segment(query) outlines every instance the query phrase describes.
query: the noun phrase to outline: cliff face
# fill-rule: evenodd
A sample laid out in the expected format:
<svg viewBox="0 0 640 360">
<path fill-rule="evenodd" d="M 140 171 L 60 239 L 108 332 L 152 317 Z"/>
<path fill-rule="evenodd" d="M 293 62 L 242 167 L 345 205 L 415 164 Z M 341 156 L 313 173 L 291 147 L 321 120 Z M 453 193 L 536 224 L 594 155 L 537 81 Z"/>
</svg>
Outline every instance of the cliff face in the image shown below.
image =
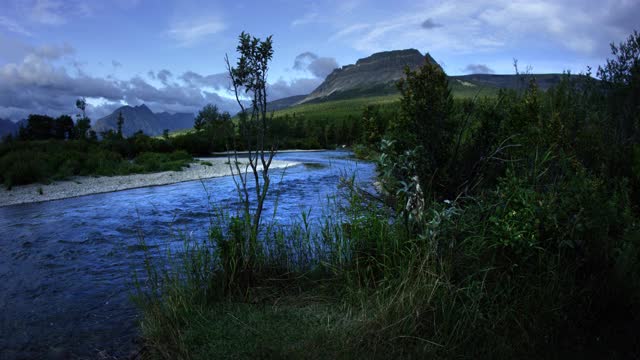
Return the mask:
<svg viewBox="0 0 640 360">
<path fill-rule="evenodd" d="M 304 99 L 300 103 L 334 99 L 345 97 L 371 95 L 381 95 L 396 92 L 395 83 L 403 77 L 405 65 L 414 70 L 427 62 L 436 63 L 430 55 L 422 55 L 418 50 L 409 49 L 376 53 L 366 58 L 360 59 L 355 64 L 347 65 L 335 70 L 327 77 L 323 83 Z"/>
</svg>

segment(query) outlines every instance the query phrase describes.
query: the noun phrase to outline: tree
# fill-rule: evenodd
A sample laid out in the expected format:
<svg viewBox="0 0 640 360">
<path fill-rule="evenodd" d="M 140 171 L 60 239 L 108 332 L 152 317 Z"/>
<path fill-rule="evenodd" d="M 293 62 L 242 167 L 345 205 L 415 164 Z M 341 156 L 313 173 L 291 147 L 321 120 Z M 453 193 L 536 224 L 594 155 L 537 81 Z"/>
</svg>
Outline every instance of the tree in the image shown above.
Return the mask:
<svg viewBox="0 0 640 360">
<path fill-rule="evenodd" d="M 418 154 L 417 173 L 421 187 L 425 193 L 435 185 L 445 189 L 446 185 L 440 182 L 446 178 L 445 174 L 454 133 L 453 124 L 451 117 L 453 105 L 453 101 L 446 74 L 437 64 L 433 64 L 427 61 L 419 70 L 415 71 L 405 68 L 405 74 L 406 78 L 399 81 L 398 86 L 402 96 L 400 101 L 401 113 L 398 124 L 394 124 L 404 134 L 398 139 L 406 142 L 406 149 L 416 148 Z"/>
<path fill-rule="evenodd" d="M 640 141 L 640 33 L 634 31 L 627 39 L 627 41 L 618 45 L 610 44 L 613 59 L 608 59 L 606 65 L 599 68 L 597 73 L 608 92 L 610 111 L 615 121 L 613 128 L 615 132 L 615 138 L 618 143 L 625 144 Z"/>
<path fill-rule="evenodd" d="M 74 126 L 73 119 L 68 115 L 62 115 L 55 120 L 54 129 L 55 138 L 60 139 L 72 139 L 74 132 Z"/>
<path fill-rule="evenodd" d="M 267 144 L 265 137 L 267 130 L 267 75 L 270 61 L 273 57 L 272 36 L 267 37 L 264 41 L 243 32 L 239 37 L 239 44 L 236 49 L 240 55 L 235 66 L 231 66 L 228 55 L 225 60 L 232 84 L 236 100 L 241 109 L 239 119 L 242 139 L 245 143 L 245 149 L 248 153 L 247 164 L 242 166 L 238 160 L 237 152 L 234 153 L 235 161 L 229 161 L 235 165 L 235 169 L 230 165 L 234 174 L 234 180 L 241 200 L 244 205 L 245 223 L 245 237 L 249 239 L 250 257 L 254 256 L 257 243 L 257 239 L 264 202 L 269 189 L 270 181 L 269 167 L 276 152 L 275 143 Z M 248 183 L 251 175 L 253 179 L 257 202 L 253 215 L 250 211 L 250 199 Z M 250 99 L 251 104 L 248 108 L 242 99 L 246 96 Z"/>
<path fill-rule="evenodd" d="M 77 119 L 75 127 L 76 132 L 75 137 L 78 139 L 86 139 L 87 135 L 87 132 L 90 128 L 90 119 L 86 115 L 86 98 L 79 98 L 76 102 L 76 107 L 81 110 L 81 114 L 77 114 Z"/>
<path fill-rule="evenodd" d="M 117 134 L 116 132 L 117 137 L 121 139 L 123 138 L 123 134 L 122 129 L 124 122 L 124 118 L 121 111 L 120 111 L 117 118 Z"/>
<path fill-rule="evenodd" d="M 367 105 L 363 112 L 362 118 L 363 130 L 363 137 L 362 141 L 368 145 L 378 145 L 383 136 L 385 132 L 385 129 L 382 121 L 382 117 L 380 111 L 379 106 L 375 105 Z"/>
<path fill-rule="evenodd" d="M 45 140 L 54 137 L 54 125 L 55 119 L 46 115 L 42 115 L 32 114 L 28 116 L 26 131 L 26 136 L 28 140 Z"/>
<path fill-rule="evenodd" d="M 202 130 L 211 125 L 215 122 L 219 120 L 221 115 L 216 105 L 206 104 L 199 112 L 195 119 L 194 124 L 194 128 L 197 130 Z"/>
<path fill-rule="evenodd" d="M 83 97 L 76 100 L 76 108 L 77 108 L 82 111 L 82 112 L 81 116 L 79 113 L 78 117 L 82 116 L 82 118 L 86 118 L 86 99 Z"/>
</svg>

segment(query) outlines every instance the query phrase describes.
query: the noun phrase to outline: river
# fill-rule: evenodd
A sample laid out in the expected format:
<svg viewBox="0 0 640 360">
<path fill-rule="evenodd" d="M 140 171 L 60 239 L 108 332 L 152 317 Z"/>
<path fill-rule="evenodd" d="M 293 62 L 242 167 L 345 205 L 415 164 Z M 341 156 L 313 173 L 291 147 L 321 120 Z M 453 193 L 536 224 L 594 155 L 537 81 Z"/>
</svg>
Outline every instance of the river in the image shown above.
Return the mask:
<svg viewBox="0 0 640 360">
<path fill-rule="evenodd" d="M 142 269 L 143 251 L 139 245 L 141 236 L 149 246 L 178 248 L 182 241 L 175 233 L 183 232 L 195 237 L 206 236 L 212 209 L 231 209 L 237 206 L 237 197 L 231 176 L 155 187 L 142 188 L 39 203 L 0 207 L 0 341 L 0 359 L 41 359 L 96 358 L 100 352 L 121 358 L 138 348 L 137 312 L 130 300 L 133 275 Z M 272 171 L 273 187 L 264 210 L 270 219 L 277 198 L 277 221 L 283 224 L 300 215 L 302 211 L 311 209 L 311 216 L 320 217 L 329 196 L 335 195 L 341 176 L 356 174 L 356 181 L 369 187 L 376 173 L 373 164 L 355 161 L 347 151 L 323 151 L 319 152 L 294 152 L 277 154 L 277 159 L 303 163 L 297 167 Z"/>
</svg>

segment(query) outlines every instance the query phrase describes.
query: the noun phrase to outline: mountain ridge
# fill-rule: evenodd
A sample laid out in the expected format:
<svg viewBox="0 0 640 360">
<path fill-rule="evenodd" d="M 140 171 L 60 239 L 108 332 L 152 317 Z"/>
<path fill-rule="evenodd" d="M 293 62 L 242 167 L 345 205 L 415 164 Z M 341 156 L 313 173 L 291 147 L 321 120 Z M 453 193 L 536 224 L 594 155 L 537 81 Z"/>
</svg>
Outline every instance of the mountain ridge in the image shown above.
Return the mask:
<svg viewBox="0 0 640 360">
<path fill-rule="evenodd" d="M 302 100 L 299 104 L 352 96 L 360 96 L 369 94 L 382 95 L 396 92 L 395 82 L 403 76 L 405 67 L 415 70 L 427 62 L 438 65 L 428 52 L 424 55 L 416 49 L 405 49 L 379 52 L 357 60 L 355 64 L 346 65 L 340 68 L 334 69 L 318 87 Z"/>
<path fill-rule="evenodd" d="M 153 113 L 145 103 L 137 106 L 126 105 L 119 108 L 109 115 L 95 121 L 92 127 L 97 133 L 117 129 L 117 119 L 120 112 L 124 118 L 123 131 L 124 136 L 131 136 L 136 132 L 142 130 L 146 135 L 154 136 L 162 134 L 165 129 L 172 131 L 185 129 L 193 127 L 195 116 L 191 113 L 171 113 L 167 112 Z"/>
<path fill-rule="evenodd" d="M 404 77 L 404 70 L 406 66 L 415 71 L 427 62 L 440 66 L 428 52 L 423 55 L 418 49 L 406 49 L 375 53 L 367 57 L 359 59 L 353 64 L 343 66 L 330 73 L 322 83 L 308 95 L 301 100 L 289 106 L 362 97 L 379 96 L 398 94 L 399 92 L 396 86 L 397 81 Z M 457 90 L 468 91 L 474 87 L 479 89 L 483 88 L 496 90 L 501 88 L 510 89 L 520 89 L 526 86 L 526 79 L 530 77 L 536 78 L 539 88 L 545 90 L 557 84 L 561 81 L 563 74 L 558 73 L 536 74 L 487 74 L 478 73 L 474 74 L 448 76 L 452 88 Z"/>
</svg>

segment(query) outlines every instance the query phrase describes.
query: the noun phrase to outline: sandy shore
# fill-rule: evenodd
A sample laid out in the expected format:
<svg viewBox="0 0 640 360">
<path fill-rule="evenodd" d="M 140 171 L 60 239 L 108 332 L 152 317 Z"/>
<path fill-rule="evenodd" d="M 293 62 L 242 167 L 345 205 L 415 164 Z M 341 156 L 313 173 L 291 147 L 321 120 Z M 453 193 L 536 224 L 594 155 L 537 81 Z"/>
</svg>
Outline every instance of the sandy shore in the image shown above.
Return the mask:
<svg viewBox="0 0 640 360">
<path fill-rule="evenodd" d="M 105 177 L 76 177 L 69 180 L 54 182 L 48 185 L 40 184 L 33 184 L 21 186 L 15 186 L 12 190 L 0 189 L 0 207 L 4 206 L 61 199 L 93 194 L 124 190 L 136 188 L 171 184 L 180 182 L 197 180 L 232 175 L 226 158 L 216 157 L 214 158 L 201 158 L 182 171 L 171 171 L 155 173 Z M 288 167 L 298 165 L 298 163 L 285 161 L 273 160 L 271 169 Z M 210 162 L 211 166 L 201 163 L 201 161 Z"/>
</svg>

